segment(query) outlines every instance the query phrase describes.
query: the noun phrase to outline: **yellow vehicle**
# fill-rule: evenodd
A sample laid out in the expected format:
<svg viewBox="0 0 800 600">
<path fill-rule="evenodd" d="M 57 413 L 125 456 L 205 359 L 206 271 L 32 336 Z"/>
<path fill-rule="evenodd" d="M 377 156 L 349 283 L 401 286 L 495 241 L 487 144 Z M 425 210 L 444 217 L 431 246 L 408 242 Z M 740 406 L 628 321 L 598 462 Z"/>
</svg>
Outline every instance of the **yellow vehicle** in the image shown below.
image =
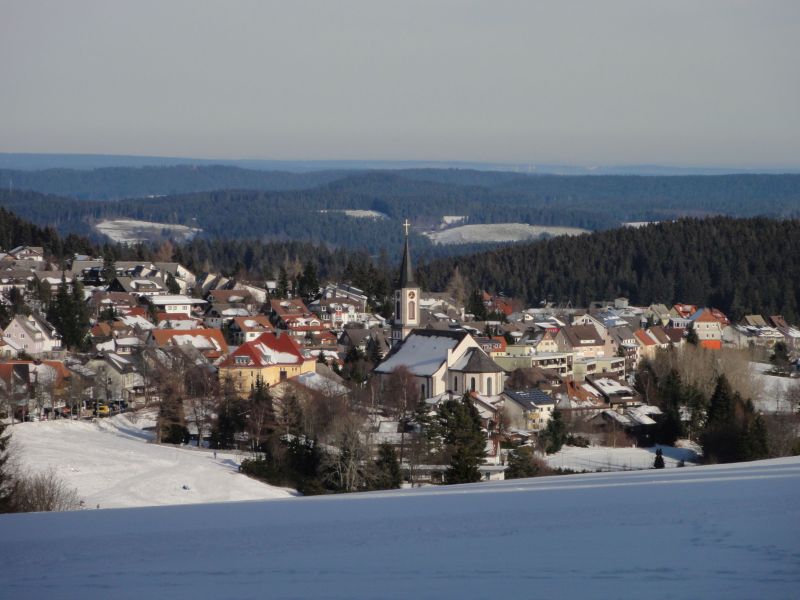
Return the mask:
<svg viewBox="0 0 800 600">
<path fill-rule="evenodd" d="M 110 414 L 110 410 L 108 406 L 104 405 L 101 404 L 96 407 L 96 414 L 99 416 L 107 416 Z"/>
</svg>

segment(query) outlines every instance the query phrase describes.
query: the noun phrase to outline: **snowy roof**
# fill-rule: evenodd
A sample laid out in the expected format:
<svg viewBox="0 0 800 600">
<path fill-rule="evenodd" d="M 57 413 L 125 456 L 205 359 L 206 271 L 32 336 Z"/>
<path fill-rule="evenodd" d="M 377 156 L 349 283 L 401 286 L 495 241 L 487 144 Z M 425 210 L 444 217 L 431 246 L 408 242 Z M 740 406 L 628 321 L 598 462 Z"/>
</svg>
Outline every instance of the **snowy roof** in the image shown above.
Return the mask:
<svg viewBox="0 0 800 600">
<path fill-rule="evenodd" d="M 203 300 L 197 299 L 182 295 L 162 295 L 160 296 L 154 296 L 149 298 L 149 301 L 156 306 L 160 306 L 180 304 L 190 304 L 197 305 L 207 303 Z"/>
<path fill-rule="evenodd" d="M 376 367 L 375 372 L 380 373 L 391 373 L 396 367 L 405 366 L 413 374 L 419 376 L 430 376 L 438 370 L 447 359 L 448 350 L 452 350 L 467 336 L 465 332 L 459 332 L 432 330 L 413 330 L 403 343 L 395 347 L 385 361 Z"/>
</svg>

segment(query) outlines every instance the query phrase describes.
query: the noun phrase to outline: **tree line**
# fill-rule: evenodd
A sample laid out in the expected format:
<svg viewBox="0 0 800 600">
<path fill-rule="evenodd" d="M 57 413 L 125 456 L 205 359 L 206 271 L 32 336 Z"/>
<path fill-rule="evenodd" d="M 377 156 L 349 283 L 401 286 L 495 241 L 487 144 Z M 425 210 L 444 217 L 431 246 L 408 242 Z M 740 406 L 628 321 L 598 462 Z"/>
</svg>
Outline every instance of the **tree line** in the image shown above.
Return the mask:
<svg viewBox="0 0 800 600">
<path fill-rule="evenodd" d="M 635 305 L 682 302 L 717 307 L 736 319 L 751 312 L 769 315 L 781 314 L 791 321 L 800 320 L 800 220 L 742 219 L 715 217 L 704 219 L 684 219 L 636 228 L 626 228 L 569 238 L 563 237 L 455 258 L 436 260 L 420 268 L 420 280 L 431 290 L 445 290 L 456 268 L 467 277 L 473 287 L 517 297 L 531 307 L 547 302 L 562 305 L 587 306 L 594 301 L 625 296 Z"/>
</svg>

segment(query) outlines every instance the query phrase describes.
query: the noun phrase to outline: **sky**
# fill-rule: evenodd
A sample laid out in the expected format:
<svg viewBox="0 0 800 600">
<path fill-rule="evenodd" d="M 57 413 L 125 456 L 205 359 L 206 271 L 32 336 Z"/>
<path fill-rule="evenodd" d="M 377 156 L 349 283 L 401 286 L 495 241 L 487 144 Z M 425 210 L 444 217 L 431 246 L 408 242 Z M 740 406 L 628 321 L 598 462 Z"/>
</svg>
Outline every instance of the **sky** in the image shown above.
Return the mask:
<svg viewBox="0 0 800 600">
<path fill-rule="evenodd" d="M 0 0 L 0 152 L 52 152 L 298 160 L 435 160 L 587 165 L 655 164 L 706 167 L 800 167 L 800 1 L 572 1 L 364 0 L 311 1 L 105 0 Z"/>
</svg>

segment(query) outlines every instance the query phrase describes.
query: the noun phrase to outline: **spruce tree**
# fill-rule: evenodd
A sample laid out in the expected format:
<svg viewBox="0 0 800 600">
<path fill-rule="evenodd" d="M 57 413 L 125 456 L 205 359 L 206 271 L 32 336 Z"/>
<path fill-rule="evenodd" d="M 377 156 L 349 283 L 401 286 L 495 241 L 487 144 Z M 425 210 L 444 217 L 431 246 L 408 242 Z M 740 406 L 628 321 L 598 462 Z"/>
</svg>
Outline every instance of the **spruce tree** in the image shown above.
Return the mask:
<svg viewBox="0 0 800 600">
<path fill-rule="evenodd" d="M 482 428 L 481 420 L 477 410 L 471 400 L 469 394 L 465 394 L 461 400 L 449 400 L 443 403 L 439 415 L 443 433 L 446 453 L 450 456 L 449 467 L 445 474 L 445 483 L 450 484 L 475 482 L 480 481 L 480 474 L 479 467 L 482 463 L 486 455 L 486 435 Z"/>
<path fill-rule="evenodd" d="M 287 271 L 285 267 L 281 266 L 279 272 L 279 276 L 278 278 L 276 292 L 279 298 L 285 298 L 288 296 L 289 286 L 289 282 L 288 275 Z"/>
<path fill-rule="evenodd" d="M 661 469 L 665 468 L 665 463 L 662 450 L 660 448 L 656 450 L 656 454 L 654 462 L 654 469 Z"/>
<path fill-rule="evenodd" d="M 10 512 L 12 509 L 13 500 L 14 480 L 10 472 L 8 461 L 9 457 L 10 434 L 5 434 L 6 425 L 0 420 L 0 513 Z"/>
<path fill-rule="evenodd" d="M 533 477 L 545 474 L 549 471 L 542 462 L 536 459 L 532 446 L 520 446 L 509 453 L 508 466 L 505 472 L 505 478 L 509 479 Z"/>
<path fill-rule="evenodd" d="M 562 447 L 566 441 L 567 434 L 566 431 L 566 425 L 562 418 L 561 411 L 555 409 L 545 429 L 540 436 L 543 445 L 547 454 L 552 454 L 558 452 Z"/>
<path fill-rule="evenodd" d="M 375 478 L 373 488 L 381 490 L 384 489 L 396 489 L 400 487 L 402 482 L 402 477 L 401 466 L 396 452 L 393 446 L 387 443 L 383 443 L 379 446 L 378 453 L 378 457 L 375 462 Z"/>
</svg>

